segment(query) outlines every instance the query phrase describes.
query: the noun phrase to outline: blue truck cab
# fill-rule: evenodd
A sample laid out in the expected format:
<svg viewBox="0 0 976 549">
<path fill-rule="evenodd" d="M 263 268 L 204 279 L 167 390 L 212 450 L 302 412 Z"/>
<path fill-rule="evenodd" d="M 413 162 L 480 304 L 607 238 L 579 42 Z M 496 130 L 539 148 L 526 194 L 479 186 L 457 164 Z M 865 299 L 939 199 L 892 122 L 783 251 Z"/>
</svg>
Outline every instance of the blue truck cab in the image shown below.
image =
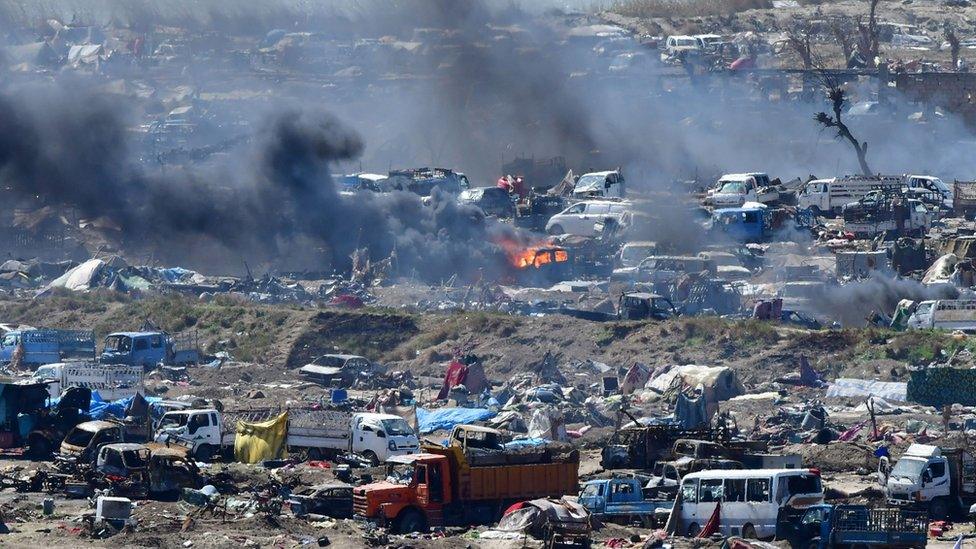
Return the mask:
<svg viewBox="0 0 976 549">
<path fill-rule="evenodd" d="M 758 242 L 767 238 L 772 232 L 772 218 L 767 207 L 758 204 L 754 206 L 746 206 L 735 208 L 725 208 L 715 210 L 712 215 L 712 231 L 720 233 L 724 233 L 734 240 L 740 242 Z"/>
<path fill-rule="evenodd" d="M 618 522 L 626 524 L 638 522 L 645 527 L 655 527 L 657 522 L 655 517 L 659 510 L 670 512 L 674 501 L 648 498 L 640 481 L 634 478 L 613 478 L 611 479 L 592 480 L 584 483 L 578 501 L 595 517 L 605 522 Z"/>
<path fill-rule="evenodd" d="M 18 347 L 22 348 L 21 364 L 33 367 L 61 362 L 65 359 L 76 358 L 83 358 L 92 359 L 95 355 L 95 344 L 93 332 L 88 330 L 68 330 L 46 329 L 35 329 L 13 330 L 6 333 L 0 341 L 0 363 L 10 363 L 13 359 Z"/>
<path fill-rule="evenodd" d="M 105 364 L 123 364 L 131 366 L 141 366 L 147 370 L 159 364 L 176 365 L 199 362 L 199 353 L 196 347 L 196 334 L 188 334 L 178 338 L 161 331 L 145 331 L 143 332 L 116 332 L 108 335 L 105 339 L 100 361 Z"/>
<path fill-rule="evenodd" d="M 883 547 L 887 549 L 925 547 L 927 542 L 928 517 L 926 512 L 899 508 L 872 508 L 861 505 L 841 505 L 819 504 L 798 511 L 784 506 L 777 520 L 776 538 L 788 540 L 793 549 L 826 549 L 838 547 Z"/>
</svg>

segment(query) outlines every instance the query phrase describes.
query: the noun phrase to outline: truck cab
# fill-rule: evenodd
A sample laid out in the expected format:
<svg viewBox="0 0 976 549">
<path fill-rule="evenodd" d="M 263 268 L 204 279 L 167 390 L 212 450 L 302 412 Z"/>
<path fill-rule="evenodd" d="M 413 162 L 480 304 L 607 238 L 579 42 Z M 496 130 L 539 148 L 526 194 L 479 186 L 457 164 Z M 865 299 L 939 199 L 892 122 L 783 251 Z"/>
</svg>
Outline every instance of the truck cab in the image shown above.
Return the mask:
<svg viewBox="0 0 976 549">
<path fill-rule="evenodd" d="M 928 508 L 930 517 L 937 519 L 945 519 L 960 505 L 960 488 L 967 488 L 970 494 L 976 490 L 971 482 L 964 486 L 960 486 L 959 480 L 954 475 L 964 475 L 967 470 L 971 481 L 976 467 L 976 460 L 967 452 L 953 451 L 954 460 L 950 460 L 938 446 L 912 444 L 902 457 L 887 471 L 888 460 L 884 457 L 879 464 L 879 472 L 884 482 L 885 495 L 889 504 L 904 506 L 922 506 Z"/>
<path fill-rule="evenodd" d="M 734 208 L 728 208 L 718 209 L 713 212 L 711 229 L 715 233 L 725 234 L 733 240 L 741 242 L 760 242 L 770 235 L 772 228 L 771 217 L 766 206 L 758 204 Z"/>
<path fill-rule="evenodd" d="M 940 205 L 946 209 L 953 209 L 954 194 L 953 189 L 938 177 L 922 175 L 905 175 L 905 185 L 906 189 L 909 194 L 930 195 L 936 195 L 940 200 Z"/>
<path fill-rule="evenodd" d="M 596 198 L 625 198 L 626 194 L 625 179 L 621 173 L 616 171 L 610 171 L 587 173 L 580 177 L 575 186 L 573 192 L 573 198 L 579 199 Z"/>
<path fill-rule="evenodd" d="M 224 446 L 233 444 L 233 440 L 224 440 L 224 434 L 221 413 L 215 409 L 189 409 L 167 412 L 161 417 L 156 428 L 155 438 L 156 442 L 163 442 L 176 441 L 187 446 L 195 458 L 200 461 L 210 461 L 219 451 Z"/>
<path fill-rule="evenodd" d="M 159 364 L 184 364 L 197 362 L 200 354 L 196 348 L 196 334 L 192 333 L 176 338 L 162 331 L 146 331 L 144 332 L 118 332 L 110 334 L 105 338 L 102 353 L 99 360 L 104 364 L 123 364 L 133 366 L 141 366 L 148 371 Z"/>
<path fill-rule="evenodd" d="M 655 524 L 655 515 L 659 509 L 671 509 L 673 501 L 657 501 L 646 498 L 640 482 L 634 478 L 613 478 L 609 479 L 594 480 L 584 483 L 579 496 L 579 502 L 593 515 L 605 520 L 614 520 L 623 521 L 628 523 L 637 521 L 647 528 Z"/>
<path fill-rule="evenodd" d="M 741 207 L 747 202 L 755 202 L 764 203 L 780 197 L 778 191 L 769 190 L 770 184 L 769 176 L 764 173 L 744 173 L 742 174 L 726 174 L 719 179 L 714 189 L 710 190 L 705 203 L 718 208 Z"/>
</svg>

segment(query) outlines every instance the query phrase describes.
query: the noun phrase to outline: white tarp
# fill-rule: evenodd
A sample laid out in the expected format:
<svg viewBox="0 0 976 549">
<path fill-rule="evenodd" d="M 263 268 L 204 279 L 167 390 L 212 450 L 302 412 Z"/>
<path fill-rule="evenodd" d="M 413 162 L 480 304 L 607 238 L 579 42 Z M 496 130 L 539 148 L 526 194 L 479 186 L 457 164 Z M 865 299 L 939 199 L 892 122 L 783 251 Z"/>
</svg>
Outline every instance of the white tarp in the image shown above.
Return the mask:
<svg viewBox="0 0 976 549">
<path fill-rule="evenodd" d="M 874 396 L 889 400 L 907 402 L 907 382 L 887 382 L 846 378 L 839 378 L 828 386 L 826 397 L 867 397 Z"/>
<path fill-rule="evenodd" d="M 82 291 L 90 289 L 91 282 L 103 268 L 104 262 L 98 259 L 91 259 L 69 270 L 63 275 L 50 283 L 47 288 L 64 288 L 74 291 Z"/>
</svg>

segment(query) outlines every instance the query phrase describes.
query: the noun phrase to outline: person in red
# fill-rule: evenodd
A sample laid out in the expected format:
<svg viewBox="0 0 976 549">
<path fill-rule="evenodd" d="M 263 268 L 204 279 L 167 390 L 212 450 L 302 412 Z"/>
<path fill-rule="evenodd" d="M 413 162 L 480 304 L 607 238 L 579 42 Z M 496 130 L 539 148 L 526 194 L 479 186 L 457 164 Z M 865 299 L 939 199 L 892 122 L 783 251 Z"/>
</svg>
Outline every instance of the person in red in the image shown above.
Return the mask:
<svg viewBox="0 0 976 549">
<path fill-rule="evenodd" d="M 524 199 L 527 195 L 527 190 L 523 176 L 518 176 L 504 175 L 497 181 L 496 186 L 505 190 L 511 195 L 517 195 L 519 199 Z"/>
</svg>

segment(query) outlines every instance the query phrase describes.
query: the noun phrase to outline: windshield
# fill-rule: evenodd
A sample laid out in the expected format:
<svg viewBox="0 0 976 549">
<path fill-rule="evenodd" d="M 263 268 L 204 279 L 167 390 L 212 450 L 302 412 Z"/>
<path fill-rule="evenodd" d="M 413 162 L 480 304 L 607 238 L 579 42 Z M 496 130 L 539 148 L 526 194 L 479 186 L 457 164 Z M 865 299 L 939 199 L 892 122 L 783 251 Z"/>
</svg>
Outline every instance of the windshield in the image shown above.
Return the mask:
<svg viewBox="0 0 976 549">
<path fill-rule="evenodd" d="M 164 416 L 160 422 L 159 428 L 166 428 L 181 427 L 187 424 L 188 414 L 184 413 L 176 413 L 174 414 L 168 414 Z"/>
<path fill-rule="evenodd" d="M 142 468 L 147 466 L 150 453 L 148 449 L 143 448 L 138 450 L 130 450 L 122 452 L 123 460 L 127 468 Z"/>
<path fill-rule="evenodd" d="M 919 478 L 923 469 L 927 466 L 927 461 L 910 459 L 902 459 L 897 461 L 892 470 L 890 476 L 893 478 L 906 478 L 912 480 Z"/>
<path fill-rule="evenodd" d="M 313 361 L 313 364 L 321 366 L 328 366 L 339 367 L 343 366 L 344 362 L 342 358 L 331 355 L 326 355 L 318 358 Z"/>
<path fill-rule="evenodd" d="M 388 436 L 408 436 L 413 434 L 413 431 L 403 418 L 397 418 L 395 419 L 387 419 L 381 420 L 381 423 Z"/>
<path fill-rule="evenodd" d="M 589 484 L 584 487 L 581 497 L 596 497 L 599 493 L 600 484 L 595 483 L 593 484 Z"/>
<path fill-rule="evenodd" d="M 720 187 L 719 193 L 724 194 L 746 194 L 747 190 L 745 185 L 741 182 L 727 182 Z"/>
<path fill-rule="evenodd" d="M 412 481 L 414 470 L 414 465 L 388 463 L 386 481 L 394 484 L 409 485 Z"/>
<path fill-rule="evenodd" d="M 65 438 L 65 441 L 68 445 L 80 447 L 86 447 L 93 437 L 94 433 L 77 427 L 71 430 Z"/>
<path fill-rule="evenodd" d="M 13 333 L 5 335 L 2 342 L 3 346 L 15 346 L 17 343 L 18 334 Z"/>
<path fill-rule="evenodd" d="M 475 201 L 480 199 L 484 193 L 484 191 L 480 189 L 470 189 L 462 192 L 459 196 L 460 200 L 465 201 Z"/>
<path fill-rule="evenodd" d="M 583 175 L 578 181 L 576 185 L 576 191 L 591 189 L 597 189 L 601 187 L 605 181 L 605 176 L 599 175 Z"/>
<path fill-rule="evenodd" d="M 55 380 L 59 378 L 58 366 L 49 365 L 47 366 L 41 366 L 34 372 L 33 377 L 37 379 L 51 380 Z"/>
<path fill-rule="evenodd" d="M 641 260 L 655 253 L 655 246 L 651 245 L 644 245 L 640 246 L 625 246 L 621 253 L 621 261 L 628 266 L 632 266 Z"/>
<path fill-rule="evenodd" d="M 131 339 L 127 336 L 116 335 L 112 336 L 108 336 L 105 340 L 104 350 L 111 352 L 126 352 L 130 350 L 131 346 Z"/>
<path fill-rule="evenodd" d="M 675 39 L 675 45 L 681 47 L 692 47 L 697 45 L 695 39 L 691 38 L 683 38 L 679 39 Z"/>
</svg>

